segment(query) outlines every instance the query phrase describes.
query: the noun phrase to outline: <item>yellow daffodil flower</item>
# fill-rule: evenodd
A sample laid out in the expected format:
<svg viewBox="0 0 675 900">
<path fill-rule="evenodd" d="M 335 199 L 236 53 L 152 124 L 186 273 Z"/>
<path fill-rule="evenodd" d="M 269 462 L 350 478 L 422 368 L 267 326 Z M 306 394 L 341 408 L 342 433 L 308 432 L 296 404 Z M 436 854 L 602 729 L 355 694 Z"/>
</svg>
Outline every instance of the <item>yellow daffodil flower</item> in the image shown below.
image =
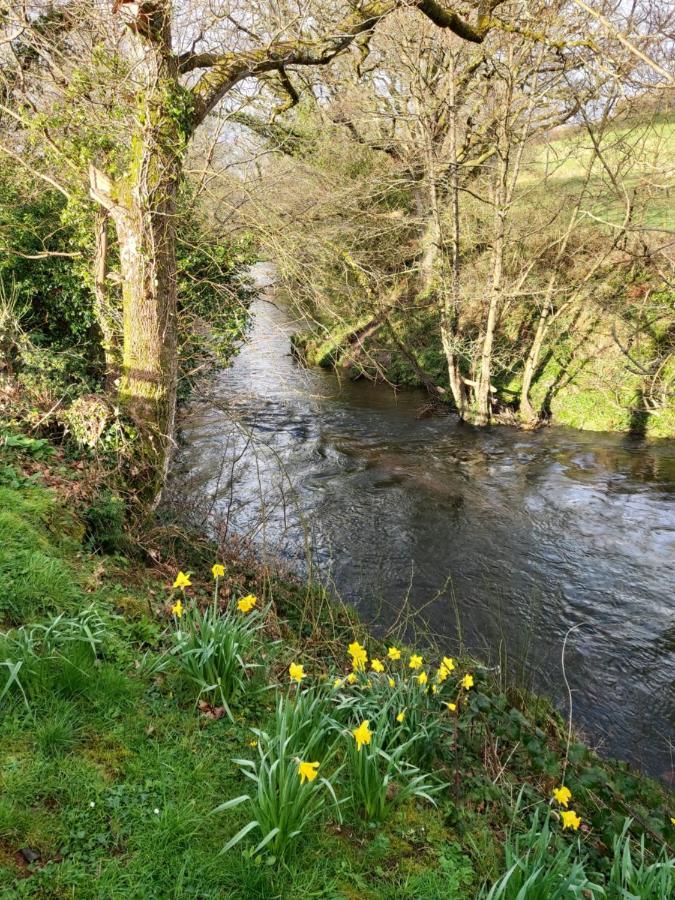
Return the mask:
<svg viewBox="0 0 675 900">
<path fill-rule="evenodd" d="M 401 650 L 394 646 L 388 647 L 387 655 L 390 660 L 395 661 L 399 660 L 401 657 Z"/>
<path fill-rule="evenodd" d="M 379 659 L 375 658 L 371 660 L 371 667 L 373 671 L 380 673 L 384 671 L 384 665 Z"/>
<path fill-rule="evenodd" d="M 433 684 L 431 688 L 433 694 L 435 694 L 438 692 L 438 688 L 436 684 Z"/>
<path fill-rule="evenodd" d="M 357 744 L 357 749 L 359 752 L 362 746 L 371 743 L 372 733 L 369 728 L 369 720 L 364 720 L 357 728 L 352 731 L 353 736 Z"/>
<path fill-rule="evenodd" d="M 347 680 L 349 684 L 353 684 L 357 682 L 358 678 L 355 672 L 351 672 L 347 677 Z"/>
<path fill-rule="evenodd" d="M 395 686 L 395 682 L 394 678 L 390 677 L 389 676 L 388 681 L 389 687 L 394 688 Z"/>
<path fill-rule="evenodd" d="M 581 820 L 574 810 L 564 810 L 561 814 L 563 825 L 563 829 L 567 829 L 569 828 L 576 831 L 581 824 Z"/>
<path fill-rule="evenodd" d="M 254 740 L 249 741 L 248 744 L 249 747 L 254 748 L 258 746 L 258 741 L 254 739 Z"/>
<path fill-rule="evenodd" d="M 464 689 L 468 690 L 474 686 L 474 677 L 470 674 L 466 674 L 462 680 L 461 684 Z"/>
<path fill-rule="evenodd" d="M 310 782 L 314 780 L 317 776 L 317 771 L 319 767 L 319 762 L 306 762 L 298 761 L 298 772 L 300 777 L 301 785 L 306 780 Z"/>
<path fill-rule="evenodd" d="M 243 613 L 247 614 L 252 610 L 257 603 L 257 597 L 251 594 L 249 594 L 239 600 L 237 604 L 237 608 Z"/>
<path fill-rule="evenodd" d="M 445 656 L 442 660 L 437 673 L 437 679 L 439 683 L 443 683 L 454 669 L 455 667 L 453 659 Z"/>
<path fill-rule="evenodd" d="M 445 706 L 452 712 L 455 712 L 457 708 L 457 704 L 453 702 L 445 702 Z"/>
<path fill-rule="evenodd" d="M 675 817 L 671 817 L 670 819 L 671 825 L 675 826 Z"/>
<path fill-rule="evenodd" d="M 348 652 L 352 658 L 352 663 L 354 670 L 360 670 L 365 668 L 367 661 L 367 653 L 364 647 L 355 641 L 348 646 Z"/>
<path fill-rule="evenodd" d="M 212 567 L 211 571 L 215 580 L 219 577 L 223 577 L 225 574 L 225 568 L 223 564 L 215 563 Z"/>
<path fill-rule="evenodd" d="M 404 722 L 405 716 L 405 710 L 400 711 L 396 717 L 396 721 L 400 723 Z"/>
<path fill-rule="evenodd" d="M 420 685 L 425 685 L 428 681 L 428 677 L 427 672 L 423 671 L 417 676 L 417 680 Z"/>
<path fill-rule="evenodd" d="M 189 576 L 181 571 L 179 571 L 173 584 L 173 588 L 183 589 L 192 585 Z"/>
<path fill-rule="evenodd" d="M 339 678 L 335 678 L 333 685 L 334 688 L 342 687 L 343 683 L 343 679 Z"/>
<path fill-rule="evenodd" d="M 178 618 L 181 618 L 184 611 L 184 607 L 181 600 L 179 598 L 171 608 L 172 614 Z"/>
<path fill-rule="evenodd" d="M 305 678 L 304 667 L 302 664 L 291 663 L 289 667 L 289 673 L 291 680 L 295 681 L 299 684 Z"/>
<path fill-rule="evenodd" d="M 423 657 L 418 655 L 413 654 L 410 658 L 409 663 L 409 667 L 414 670 L 420 668 L 423 663 Z"/>
<path fill-rule="evenodd" d="M 553 790 L 553 796 L 556 801 L 562 806 L 566 808 L 569 804 L 569 802 L 572 796 L 571 791 L 566 786 L 562 786 Z"/>
</svg>

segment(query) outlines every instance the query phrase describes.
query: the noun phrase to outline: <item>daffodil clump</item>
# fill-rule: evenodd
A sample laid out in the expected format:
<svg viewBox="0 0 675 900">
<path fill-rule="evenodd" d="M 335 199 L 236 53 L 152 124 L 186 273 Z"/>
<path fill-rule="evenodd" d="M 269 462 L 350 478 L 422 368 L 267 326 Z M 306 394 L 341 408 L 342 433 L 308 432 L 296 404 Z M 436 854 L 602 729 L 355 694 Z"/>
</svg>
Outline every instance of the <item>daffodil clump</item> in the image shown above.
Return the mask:
<svg viewBox="0 0 675 900">
<path fill-rule="evenodd" d="M 341 804 L 349 802 L 355 813 L 371 823 L 381 821 L 392 807 L 411 798 L 434 803 L 434 796 L 445 786 L 414 763 L 433 753 L 438 737 L 450 727 L 437 694 L 446 688 L 455 664 L 446 656 L 435 674 L 423 668 L 423 656 L 416 654 L 407 657 L 399 647 L 389 646 L 384 655 L 369 658 L 366 648 L 355 639 L 347 646 L 348 673 L 321 679 L 296 657 L 287 664 L 285 693 L 278 694 L 274 719 L 268 731 L 254 729 L 258 757 L 254 760 L 236 760 L 243 772 L 257 784 L 257 791 L 224 803 L 220 809 L 244 803 L 251 805 L 255 817 L 229 841 L 227 848 L 233 847 L 251 831 L 258 829 L 262 837 L 254 852 L 270 845 L 276 855 L 282 855 L 329 803 L 339 811 Z M 342 767 L 333 762 L 337 757 L 344 759 Z M 338 789 L 343 786 L 345 793 L 338 801 Z M 454 692 L 469 689 L 454 684 Z M 336 778 L 345 767 L 345 778 Z"/>
<path fill-rule="evenodd" d="M 301 835 L 306 834 L 315 821 L 325 815 L 329 805 L 340 820 L 342 803 L 338 799 L 334 785 L 342 768 L 333 764 L 339 737 L 328 714 L 327 696 L 313 688 L 291 695 L 278 697 L 273 720 L 268 731 L 255 729 L 257 758 L 235 760 L 243 772 L 255 785 L 255 791 L 235 798 L 220 805 L 214 812 L 218 812 L 246 803 L 254 816 L 225 846 L 228 851 L 251 832 L 257 831 L 261 839 L 253 851 L 257 853 L 266 847 L 276 858 L 285 855 Z"/>
<path fill-rule="evenodd" d="M 259 634 L 264 625 L 265 611 L 260 609 L 257 596 L 249 593 L 222 611 L 218 602 L 220 581 L 225 575 L 224 564 L 214 563 L 211 572 L 215 582 L 213 599 L 205 611 L 190 600 L 187 591 L 192 585 L 190 574 L 179 571 L 173 583 L 173 590 L 181 592 L 170 607 L 175 626 L 171 635 L 173 646 L 172 655 L 184 677 L 199 689 L 198 698 L 223 707 L 229 718 L 233 719 L 231 703 L 245 688 L 253 671 L 258 665 L 252 658 L 257 647 Z"/>
<path fill-rule="evenodd" d="M 390 645 L 382 655 L 369 658 L 366 648 L 356 640 L 347 646 L 347 657 L 351 663 L 351 671 L 332 680 L 333 687 L 339 694 L 338 704 L 342 707 L 360 711 L 362 719 L 376 719 L 384 709 L 398 728 L 383 735 L 384 747 L 387 751 L 397 744 L 418 735 L 423 739 L 411 743 L 409 748 L 410 762 L 420 766 L 428 765 L 440 746 L 443 738 L 455 726 L 447 719 L 448 713 L 457 714 L 463 703 L 467 702 L 476 680 L 472 673 L 464 673 L 460 678 L 454 659 L 446 654 L 436 666 L 428 662 L 422 654 L 415 652 L 407 654 L 398 646 Z"/>
<path fill-rule="evenodd" d="M 410 747 L 421 738 L 421 734 L 392 747 L 387 734 L 393 728 L 389 715 L 385 712 L 374 722 L 364 719 L 349 731 L 348 760 L 352 805 L 356 814 L 363 814 L 368 822 L 381 822 L 390 809 L 412 797 L 434 803 L 433 795 L 444 789 L 444 785 L 408 762 Z M 405 715 L 398 714 L 394 719 L 404 721 Z"/>
</svg>

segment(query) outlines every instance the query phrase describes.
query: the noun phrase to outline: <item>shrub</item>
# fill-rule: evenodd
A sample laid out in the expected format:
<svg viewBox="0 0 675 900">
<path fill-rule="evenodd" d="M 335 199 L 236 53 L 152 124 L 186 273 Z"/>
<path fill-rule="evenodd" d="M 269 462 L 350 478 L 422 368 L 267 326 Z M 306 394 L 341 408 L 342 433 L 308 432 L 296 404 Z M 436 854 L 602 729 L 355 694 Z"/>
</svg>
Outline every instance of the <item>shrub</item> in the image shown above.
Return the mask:
<svg viewBox="0 0 675 900">
<path fill-rule="evenodd" d="M 126 510 L 125 503 L 123 499 L 109 490 L 104 490 L 98 494 L 83 516 L 85 525 L 85 540 L 90 549 L 99 550 L 105 553 L 120 553 L 130 550 L 130 543 L 124 530 Z"/>
</svg>

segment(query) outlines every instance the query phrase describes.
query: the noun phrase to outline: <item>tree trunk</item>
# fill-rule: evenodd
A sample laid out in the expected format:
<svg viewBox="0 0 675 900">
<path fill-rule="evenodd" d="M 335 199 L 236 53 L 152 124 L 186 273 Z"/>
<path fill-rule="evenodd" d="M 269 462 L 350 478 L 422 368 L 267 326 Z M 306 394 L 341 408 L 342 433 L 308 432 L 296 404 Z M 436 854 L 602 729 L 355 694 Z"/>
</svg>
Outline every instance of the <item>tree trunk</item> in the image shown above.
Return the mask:
<svg viewBox="0 0 675 900">
<path fill-rule="evenodd" d="M 536 332 L 525 363 L 521 388 L 519 408 L 520 416 L 524 424 L 531 425 L 537 421 L 538 416 L 531 404 L 529 394 L 541 351 L 548 328 L 551 311 L 551 297 L 555 281 L 555 274 L 551 274 L 546 293 L 538 321 Z"/>
<path fill-rule="evenodd" d="M 132 187 L 128 206 L 118 208 L 114 216 L 119 247 L 123 287 L 123 342 L 122 375 L 119 387 L 119 399 L 122 406 L 141 429 L 143 438 L 143 463 L 150 476 L 150 489 L 153 499 L 161 489 L 168 468 L 173 440 L 177 383 L 177 364 L 175 218 L 177 179 L 162 165 L 162 161 L 152 142 L 141 149 L 140 171 L 154 170 L 160 174 L 153 185 L 143 175 Z"/>
<path fill-rule="evenodd" d="M 451 274 L 450 291 L 444 290 L 443 305 L 441 313 L 441 335 L 448 368 L 449 383 L 459 417 L 463 421 L 467 416 L 470 404 L 466 382 L 461 371 L 460 358 L 458 351 L 461 292 L 460 243 L 460 213 L 459 200 L 460 194 L 457 137 L 456 102 L 453 70 L 453 78 L 451 82 L 449 133 L 449 151 L 451 159 L 450 172 L 451 238 Z"/>
<path fill-rule="evenodd" d="M 103 207 L 96 210 L 94 226 L 95 233 L 94 268 L 94 302 L 96 318 L 101 332 L 101 344 L 104 353 L 106 370 L 106 386 L 108 391 L 112 393 L 121 370 L 121 333 L 114 307 L 109 294 L 108 273 L 108 213 Z"/>
<path fill-rule="evenodd" d="M 458 415 L 462 420 L 466 417 L 468 406 L 467 389 L 462 375 L 459 356 L 457 351 L 460 286 L 459 279 L 459 194 L 456 137 L 453 101 L 450 152 L 454 163 L 451 168 L 451 201 L 453 206 L 452 227 L 452 266 L 450 274 L 445 264 L 441 212 L 436 181 L 437 175 L 431 138 L 427 144 L 428 218 L 424 239 L 425 243 L 421 266 L 423 293 L 437 295 L 440 315 L 440 333 L 447 365 L 449 386 Z"/>
<path fill-rule="evenodd" d="M 138 131 L 131 136 L 129 165 L 125 174 L 115 184 L 95 169 L 91 169 L 91 195 L 109 211 L 115 225 L 119 248 L 122 285 L 123 340 L 119 403 L 137 425 L 140 439 L 134 463 L 142 501 L 151 505 L 158 503 L 168 467 L 173 443 L 177 382 L 176 203 L 184 154 L 191 131 L 190 109 L 185 103 L 185 91 L 179 86 L 177 64 L 171 50 L 171 41 L 164 7 L 158 3 L 135 24 L 134 45 L 138 58 L 137 77 L 142 81 L 138 93 Z"/>
<path fill-rule="evenodd" d="M 480 361 L 477 372 L 473 423 L 481 426 L 489 424 L 491 416 L 491 374 L 494 339 L 502 297 L 506 208 L 506 193 L 508 166 L 508 157 L 505 153 L 500 156 L 494 200 L 494 223 L 492 257 L 492 274 L 487 317 L 482 342 Z"/>
<path fill-rule="evenodd" d="M 422 241 L 423 245 L 422 257 L 420 263 L 420 276 L 421 288 L 420 292 L 423 297 L 429 297 L 438 289 L 441 278 L 441 274 L 439 270 L 441 233 L 434 205 L 435 201 L 433 188 L 430 188 L 429 213 L 428 220 L 424 230 Z"/>
</svg>

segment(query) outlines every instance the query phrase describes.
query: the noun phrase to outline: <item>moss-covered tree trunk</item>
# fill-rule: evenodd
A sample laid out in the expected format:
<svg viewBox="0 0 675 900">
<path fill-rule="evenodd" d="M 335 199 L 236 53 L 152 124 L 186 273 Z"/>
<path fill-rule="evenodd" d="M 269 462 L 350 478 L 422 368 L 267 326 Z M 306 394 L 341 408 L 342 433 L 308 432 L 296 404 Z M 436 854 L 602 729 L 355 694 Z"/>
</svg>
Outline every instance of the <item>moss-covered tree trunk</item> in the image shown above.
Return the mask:
<svg viewBox="0 0 675 900">
<path fill-rule="evenodd" d="M 176 60 L 171 51 L 171 38 L 163 4 L 158 4 L 156 14 L 149 11 L 133 30 L 138 84 L 136 114 L 137 130 L 131 135 L 128 166 L 124 175 L 113 182 L 100 173 L 92 172 L 92 195 L 106 207 L 114 221 L 119 250 L 122 285 L 123 332 L 119 403 L 138 426 L 139 442 L 134 462 L 144 501 L 153 503 L 158 500 L 168 467 L 173 441 L 177 383 L 176 203 L 186 145 L 190 132 L 190 107 L 186 99 L 190 95 L 180 87 Z"/>
<path fill-rule="evenodd" d="M 113 393 L 121 370 L 121 334 L 114 300 L 111 296 L 110 286 L 108 280 L 108 229 L 109 217 L 106 209 L 98 208 L 94 218 L 94 229 L 95 239 L 93 269 L 94 303 L 96 318 L 101 334 L 100 340 L 105 360 L 106 387 L 109 393 Z"/>
<path fill-rule="evenodd" d="M 139 143 L 133 180 L 128 184 L 128 196 L 115 217 L 123 285 L 123 341 L 122 372 L 119 387 L 119 402 L 139 426 L 142 438 L 142 460 L 152 474 L 150 490 L 153 495 L 160 490 L 169 462 L 176 406 L 177 358 L 175 223 L 178 166 L 176 161 L 166 156 L 157 145 L 156 135 L 149 134 Z"/>
</svg>

